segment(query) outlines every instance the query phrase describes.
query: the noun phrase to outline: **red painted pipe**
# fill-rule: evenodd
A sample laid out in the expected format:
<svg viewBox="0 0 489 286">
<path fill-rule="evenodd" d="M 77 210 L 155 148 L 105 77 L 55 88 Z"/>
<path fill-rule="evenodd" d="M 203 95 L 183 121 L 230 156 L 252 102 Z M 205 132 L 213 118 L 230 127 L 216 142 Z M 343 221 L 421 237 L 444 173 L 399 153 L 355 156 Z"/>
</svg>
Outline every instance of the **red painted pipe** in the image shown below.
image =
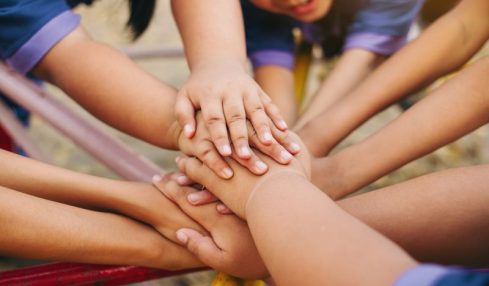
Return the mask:
<svg viewBox="0 0 489 286">
<path fill-rule="evenodd" d="M 206 269 L 194 269 L 175 271 L 171 271 L 133 266 L 122 266 L 100 265 L 69 263 L 52 263 L 0 272 L 0 285 L 17 286 L 37 286 L 68 285 L 72 286 L 93 285 L 101 285 L 108 286 L 123 285 L 133 283 L 174 276 L 192 272 L 200 271 Z"/>
</svg>

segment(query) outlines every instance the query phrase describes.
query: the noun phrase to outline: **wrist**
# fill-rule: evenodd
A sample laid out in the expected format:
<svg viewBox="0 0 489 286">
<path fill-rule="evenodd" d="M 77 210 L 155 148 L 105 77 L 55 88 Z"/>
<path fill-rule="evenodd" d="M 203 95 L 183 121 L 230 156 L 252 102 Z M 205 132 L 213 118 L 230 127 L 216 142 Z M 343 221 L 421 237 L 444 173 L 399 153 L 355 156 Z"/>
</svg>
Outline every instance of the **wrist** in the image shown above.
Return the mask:
<svg viewBox="0 0 489 286">
<path fill-rule="evenodd" d="M 167 146 L 166 149 L 178 150 L 182 149 L 180 147 L 180 142 L 181 136 L 185 136 L 183 134 L 183 129 L 180 125 L 176 119 L 171 124 L 168 130 L 167 134 L 167 138 L 170 138 L 170 146 Z"/>
<path fill-rule="evenodd" d="M 307 180 L 306 176 L 302 173 L 298 171 L 294 170 L 281 170 L 273 172 L 261 177 L 250 192 L 246 201 L 244 208 L 244 218 L 247 219 L 248 210 L 253 208 L 254 203 L 258 200 L 261 193 L 266 192 L 271 192 L 276 191 L 280 192 L 279 188 L 277 188 L 278 184 L 285 182 L 289 180 Z M 278 193 L 278 198 L 280 195 Z"/>
<path fill-rule="evenodd" d="M 214 70 L 222 68 L 230 69 L 229 68 L 238 70 L 246 72 L 246 61 L 240 61 L 239 59 L 231 58 L 227 58 L 217 57 L 215 58 L 210 58 L 198 62 L 193 64 L 190 68 L 192 73 L 203 70 Z"/>
</svg>

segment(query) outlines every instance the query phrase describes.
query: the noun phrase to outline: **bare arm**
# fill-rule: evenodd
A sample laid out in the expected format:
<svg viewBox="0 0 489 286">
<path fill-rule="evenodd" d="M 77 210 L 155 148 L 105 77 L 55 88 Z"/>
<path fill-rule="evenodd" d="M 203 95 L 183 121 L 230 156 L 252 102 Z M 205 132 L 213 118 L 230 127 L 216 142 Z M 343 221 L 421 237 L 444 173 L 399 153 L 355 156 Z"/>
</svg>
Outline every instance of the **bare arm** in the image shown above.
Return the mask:
<svg viewBox="0 0 489 286">
<path fill-rule="evenodd" d="M 178 163 L 180 168 L 192 179 L 205 185 L 239 216 L 247 220 L 252 236 L 269 272 L 278 285 L 320 285 L 324 284 L 339 285 L 392 285 L 398 276 L 407 269 L 417 264 L 397 246 L 339 208 L 337 204 L 310 183 L 297 165 L 282 167 L 274 166 L 267 174 L 260 178 L 246 173 L 236 167 L 236 176 L 227 181 L 219 180 L 210 170 L 195 159 L 181 159 Z M 195 236 L 188 235 L 183 241 L 198 257 L 208 250 L 208 242 Z M 237 163 L 230 162 L 233 168 Z"/>
<path fill-rule="evenodd" d="M 113 214 L 91 211 L 70 206 L 20 193 L 0 186 L 0 231 L 2 235 L 0 239 L 0 252 L 4 255 L 37 259 L 92 263 L 136 265 L 169 269 L 174 269 L 195 267 L 201 265 L 187 251 L 165 239 L 149 227 L 145 225 L 127 218 Z"/>
<path fill-rule="evenodd" d="M 142 183 L 113 180 L 78 173 L 42 163 L 4 151 L 0 150 L 0 185 L 21 192 L 45 199 L 88 209 L 120 213 L 153 226 L 157 230 L 171 240 L 176 241 L 174 232 L 179 227 L 186 225 L 202 230 L 202 228 L 151 185 Z"/>
<path fill-rule="evenodd" d="M 76 101 L 94 115 L 110 125 L 127 133 L 158 146 L 171 149 L 176 149 L 180 129 L 174 117 L 174 107 L 176 95 L 175 89 L 162 83 L 142 70 L 128 58 L 117 50 L 91 40 L 80 26 L 52 48 L 34 69 L 34 73 L 53 83 L 62 89 Z"/>
<path fill-rule="evenodd" d="M 455 140 L 481 126 L 489 121 L 489 94 L 486 77 L 489 72 L 489 56 L 458 73 L 457 77 L 451 80 L 382 129 L 365 140 L 349 147 L 331 156 L 316 160 L 313 164 L 313 182 L 334 198 L 339 198 L 351 193 L 405 164 Z"/>
<path fill-rule="evenodd" d="M 486 204 L 489 194 L 489 178 L 486 174 L 489 170 L 489 165 L 476 166 L 454 169 L 431 174 L 378 190 L 345 199 L 337 202 L 340 207 L 400 245 L 405 250 L 419 260 L 425 262 L 433 262 L 451 265 L 463 265 L 469 267 L 482 267 L 488 264 L 489 252 L 487 248 L 487 243 L 489 236 L 489 211 Z"/>
<path fill-rule="evenodd" d="M 333 69 L 321 85 L 315 96 L 301 116 L 294 129 L 298 130 L 311 120 L 319 115 L 325 110 L 336 102 L 340 100 L 365 80 L 373 70 L 379 66 L 386 58 L 367 50 L 359 49 L 349 49 L 343 53 Z"/>
<path fill-rule="evenodd" d="M 234 144 L 234 152 L 242 159 L 249 159 L 253 151 L 249 148 L 246 119 L 250 120 L 258 135 L 258 140 L 267 145 L 271 145 L 275 136 L 271 130 L 273 125 L 283 131 L 287 130 L 287 126 L 276 107 L 253 79 L 246 73 L 246 54 L 242 15 L 239 0 L 216 0 L 210 5 L 206 2 L 198 0 L 180 1 L 173 0 L 172 4 L 173 12 L 185 46 L 185 51 L 191 72 L 191 76 L 179 92 L 176 107 L 177 117 L 187 136 L 191 138 L 195 132 L 195 112 L 200 109 L 213 143 L 222 156 L 229 156 L 233 152 L 230 143 Z"/>
<path fill-rule="evenodd" d="M 255 79 L 262 89 L 267 93 L 283 115 L 288 125 L 292 126 L 296 119 L 297 115 L 297 109 L 296 100 L 294 92 L 294 80 L 292 71 L 284 67 L 272 65 L 263 65 L 254 70 Z"/>
<path fill-rule="evenodd" d="M 453 10 L 441 18 L 430 27 L 417 39 L 409 44 L 378 68 L 375 72 L 350 94 L 334 104 L 302 129 L 299 133 L 305 140 L 307 147 L 311 146 L 315 155 L 323 155 L 327 153 L 353 130 L 379 111 L 413 91 L 441 76 L 459 67 L 478 51 L 485 42 L 489 36 L 489 2 L 482 0 L 464 0 Z M 317 131 L 324 122 L 334 122 L 319 137 Z M 309 135 L 316 131 L 314 139 Z"/>
</svg>

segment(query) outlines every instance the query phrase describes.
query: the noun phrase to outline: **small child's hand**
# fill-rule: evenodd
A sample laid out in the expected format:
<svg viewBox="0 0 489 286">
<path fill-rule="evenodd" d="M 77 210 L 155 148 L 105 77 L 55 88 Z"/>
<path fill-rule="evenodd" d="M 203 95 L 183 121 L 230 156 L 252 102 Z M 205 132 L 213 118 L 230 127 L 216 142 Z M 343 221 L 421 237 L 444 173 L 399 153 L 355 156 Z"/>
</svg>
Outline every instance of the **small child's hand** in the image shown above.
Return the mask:
<svg viewBox="0 0 489 286">
<path fill-rule="evenodd" d="M 237 215 L 242 218 L 246 218 L 245 211 L 247 202 L 253 191 L 261 182 L 271 178 L 279 173 L 286 174 L 296 173 L 310 178 L 310 159 L 307 152 L 302 152 L 294 158 L 290 164 L 285 166 L 276 163 L 266 156 L 261 156 L 264 161 L 269 165 L 270 171 L 263 176 L 259 177 L 250 173 L 233 159 L 226 158 L 227 163 L 233 168 L 235 175 L 230 180 L 221 180 L 205 165 L 195 158 L 181 158 L 177 159 L 177 164 L 180 170 L 191 180 L 202 185 L 218 198 Z M 208 196 L 202 200 L 213 200 Z M 193 201 L 194 205 L 200 202 Z M 191 195 L 188 199 L 191 201 Z M 295 137 L 297 135 L 291 133 Z"/>
<path fill-rule="evenodd" d="M 252 155 L 249 145 L 248 134 L 246 126 L 246 119 L 250 120 L 258 135 L 259 140 L 266 145 L 271 145 L 273 141 L 272 124 L 284 132 L 287 127 L 276 106 L 272 104 L 270 99 L 240 65 L 234 64 L 225 64 L 217 65 L 215 63 L 211 66 L 195 68 L 189 79 L 179 92 L 175 109 L 178 121 L 188 139 L 193 137 L 197 128 L 194 115 L 196 110 L 202 110 L 203 119 L 211 137 L 211 141 L 222 156 L 230 156 L 232 151 L 228 134 L 229 129 L 231 141 L 239 158 L 248 160 Z"/>
<path fill-rule="evenodd" d="M 190 194 L 197 191 L 190 187 L 183 187 L 172 181 L 160 181 L 155 183 L 155 186 L 159 188 L 167 197 L 178 205 L 181 210 L 205 228 L 209 235 L 199 230 L 191 228 L 181 228 L 176 233 L 177 238 L 201 261 L 211 267 L 232 275 L 244 278 L 263 278 L 267 276 L 267 270 L 263 262 L 258 253 L 246 223 L 234 215 L 220 215 L 216 210 L 216 204 L 210 204 L 203 206 L 194 206 L 188 203 L 186 197 Z"/>
<path fill-rule="evenodd" d="M 205 164 L 221 178 L 228 179 L 233 176 L 233 171 L 221 155 L 220 155 L 212 141 L 210 132 L 207 128 L 201 112 L 196 113 L 196 131 L 194 136 L 190 139 L 182 133 L 178 139 L 178 145 L 180 150 L 187 155 L 196 157 Z M 290 131 L 281 131 L 274 126 L 271 129 L 273 136 L 271 144 L 267 145 L 263 144 L 257 137 L 249 121 L 245 121 L 245 126 L 247 129 L 247 134 L 251 144 L 254 147 L 282 164 L 287 164 L 292 160 L 293 156 L 287 149 L 292 150 L 293 154 L 297 153 L 300 148 L 296 138 L 289 136 Z M 267 164 L 256 155 L 254 151 L 250 149 L 248 159 L 243 159 L 235 156 L 239 163 L 247 168 L 253 173 L 257 175 L 264 174 L 268 168 Z"/>
</svg>

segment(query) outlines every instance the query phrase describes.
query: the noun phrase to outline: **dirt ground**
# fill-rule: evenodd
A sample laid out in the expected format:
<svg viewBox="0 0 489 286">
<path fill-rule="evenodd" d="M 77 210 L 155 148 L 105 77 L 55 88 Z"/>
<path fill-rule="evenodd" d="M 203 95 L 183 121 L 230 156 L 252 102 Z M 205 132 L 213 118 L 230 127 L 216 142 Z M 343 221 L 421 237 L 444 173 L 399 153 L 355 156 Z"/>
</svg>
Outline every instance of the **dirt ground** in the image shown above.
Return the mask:
<svg viewBox="0 0 489 286">
<path fill-rule="evenodd" d="M 455 167 L 478 164 L 489 161 L 489 128 L 484 126 L 471 134 L 435 152 L 405 166 L 389 175 L 380 179 L 371 185 L 366 190 L 374 189 L 438 170 Z M 31 131 L 43 149 L 52 156 L 58 165 L 71 169 L 101 176 L 115 177 L 117 176 L 43 122 L 40 118 L 33 117 Z M 131 45 L 128 35 L 124 28 L 124 24 L 127 18 L 127 12 L 124 1 L 112 0 L 96 1 L 91 8 L 81 7 L 77 10 L 82 14 L 83 24 L 92 36 L 98 40 L 119 47 L 123 47 Z M 149 29 L 134 45 L 141 47 L 176 46 L 181 46 L 181 42 L 170 12 L 168 0 L 158 1 L 157 13 Z M 183 58 L 155 59 L 137 61 L 142 67 L 164 81 L 177 87 L 182 85 L 188 74 L 188 69 Z M 174 169 L 173 159 L 177 153 L 158 149 L 115 131 L 101 123 L 97 123 L 147 157 L 166 169 Z M 371 134 L 399 115 L 402 111 L 395 106 L 386 110 L 368 122 L 341 144 L 340 148 L 354 143 Z M 142 283 L 142 285 L 209 285 L 213 274 L 208 272 L 184 276 L 180 278 Z M 49 87 L 50 91 L 54 93 L 57 97 L 71 106 L 90 120 L 94 120 L 54 87 Z M 0 268 L 10 268 L 19 266 L 27 262 L 5 259 L 0 261 Z M 310 81 L 311 91 L 317 84 L 317 76 L 313 76 Z"/>
</svg>

